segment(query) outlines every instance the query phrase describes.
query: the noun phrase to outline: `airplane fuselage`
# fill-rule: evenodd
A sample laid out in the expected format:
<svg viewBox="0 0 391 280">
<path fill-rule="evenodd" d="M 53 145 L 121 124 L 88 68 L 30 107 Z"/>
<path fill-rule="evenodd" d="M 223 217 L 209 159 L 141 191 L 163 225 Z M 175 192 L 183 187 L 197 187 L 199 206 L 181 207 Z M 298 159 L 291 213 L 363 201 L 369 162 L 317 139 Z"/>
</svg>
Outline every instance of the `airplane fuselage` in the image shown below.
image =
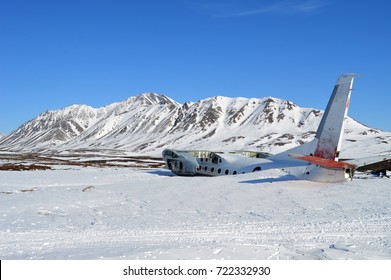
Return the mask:
<svg viewBox="0 0 391 280">
<path fill-rule="evenodd" d="M 221 152 L 199 151 L 185 151 L 169 149 L 163 150 L 163 158 L 168 168 L 175 174 L 183 176 L 193 176 L 198 175 L 211 176 L 234 175 L 247 173 L 262 170 L 262 163 L 266 163 L 271 162 L 264 158 L 269 155 L 265 153 L 247 152 Z"/>
<path fill-rule="evenodd" d="M 294 176 L 300 179 L 310 180 L 322 182 L 327 182 L 350 181 L 353 175 L 352 170 L 348 168 L 344 169 L 334 169 L 324 168 L 315 164 L 312 164 L 286 156 L 286 158 L 275 161 L 272 155 L 266 153 L 252 152 L 222 152 L 200 151 L 165 149 L 162 154 L 167 167 L 175 174 L 181 176 L 214 176 L 235 175 L 248 173 L 270 169 L 279 169 L 286 173 Z"/>
</svg>

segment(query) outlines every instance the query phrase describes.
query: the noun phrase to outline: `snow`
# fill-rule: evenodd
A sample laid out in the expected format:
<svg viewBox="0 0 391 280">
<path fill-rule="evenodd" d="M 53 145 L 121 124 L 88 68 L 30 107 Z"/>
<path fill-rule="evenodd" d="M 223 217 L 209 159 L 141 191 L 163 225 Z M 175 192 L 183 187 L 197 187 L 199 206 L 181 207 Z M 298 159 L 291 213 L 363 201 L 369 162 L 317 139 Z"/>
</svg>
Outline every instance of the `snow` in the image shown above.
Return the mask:
<svg viewBox="0 0 391 280">
<path fill-rule="evenodd" d="M 376 178 L 361 173 L 351 182 L 331 184 L 295 180 L 277 170 L 273 170 L 226 177 L 175 177 L 167 169 L 83 168 L 59 166 L 56 170 L 38 171 L 0 171 L 0 259 L 272 259 L 391 259 L 391 200 L 391 179 Z"/>
</svg>

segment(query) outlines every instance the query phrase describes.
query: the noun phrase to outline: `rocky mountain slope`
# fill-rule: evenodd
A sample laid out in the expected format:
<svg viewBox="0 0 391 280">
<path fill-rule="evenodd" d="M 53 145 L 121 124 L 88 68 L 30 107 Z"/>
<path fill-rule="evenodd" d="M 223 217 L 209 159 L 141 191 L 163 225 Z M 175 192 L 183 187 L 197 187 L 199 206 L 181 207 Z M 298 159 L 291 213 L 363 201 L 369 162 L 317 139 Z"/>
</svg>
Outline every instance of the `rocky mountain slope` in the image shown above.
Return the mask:
<svg viewBox="0 0 391 280">
<path fill-rule="evenodd" d="M 260 98 L 231 98 L 219 96 L 182 104 L 178 103 L 166 96 L 154 93 L 145 93 L 100 108 L 94 108 L 84 105 L 73 105 L 64 109 L 44 112 L 36 118 L 27 122 L 10 134 L 0 140 L 0 150 L 20 152 L 69 153 L 80 152 L 105 152 L 151 154 L 158 154 L 166 147 L 177 148 L 228 150 L 249 149 L 275 153 L 312 140 L 324 111 L 308 108 L 302 108 L 291 102 L 272 97 Z M 390 153 L 391 133 L 369 128 L 349 118 L 346 120 L 344 146 L 356 150 L 365 147 L 367 152 L 371 153 L 370 145 L 377 145 L 376 151 L 379 151 L 379 145 L 384 145 L 380 149 Z"/>
</svg>

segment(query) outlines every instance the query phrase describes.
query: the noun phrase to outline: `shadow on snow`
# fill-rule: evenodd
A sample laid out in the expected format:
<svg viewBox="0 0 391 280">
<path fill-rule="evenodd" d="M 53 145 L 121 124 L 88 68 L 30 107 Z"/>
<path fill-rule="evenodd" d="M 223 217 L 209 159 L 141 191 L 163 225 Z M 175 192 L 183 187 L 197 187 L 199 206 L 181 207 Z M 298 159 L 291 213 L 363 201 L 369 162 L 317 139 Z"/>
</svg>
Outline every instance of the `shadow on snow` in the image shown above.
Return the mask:
<svg viewBox="0 0 391 280">
<path fill-rule="evenodd" d="M 147 173 L 160 176 L 168 177 L 172 177 L 177 176 L 170 171 L 168 170 L 154 170 L 156 171 L 151 171 Z"/>
<path fill-rule="evenodd" d="M 286 175 L 284 176 L 272 178 L 264 178 L 249 180 L 243 181 L 241 181 L 238 183 L 253 184 L 267 183 L 282 182 L 295 180 L 299 180 L 297 178 L 291 175 Z"/>
</svg>

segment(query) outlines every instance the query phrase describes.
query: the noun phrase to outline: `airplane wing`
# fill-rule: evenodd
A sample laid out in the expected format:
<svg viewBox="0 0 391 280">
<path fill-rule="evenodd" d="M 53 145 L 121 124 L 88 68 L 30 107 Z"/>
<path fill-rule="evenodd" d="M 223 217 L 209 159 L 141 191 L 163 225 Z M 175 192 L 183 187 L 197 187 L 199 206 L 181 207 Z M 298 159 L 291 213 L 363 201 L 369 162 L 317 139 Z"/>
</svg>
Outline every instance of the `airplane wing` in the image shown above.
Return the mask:
<svg viewBox="0 0 391 280">
<path fill-rule="evenodd" d="M 295 158 L 301 160 L 329 169 L 352 169 L 356 168 L 356 165 L 341 161 L 337 161 L 323 158 L 314 156 L 303 155 L 295 154 L 289 154 L 289 157 Z"/>
<path fill-rule="evenodd" d="M 388 155 L 383 155 L 368 157 L 356 159 L 347 159 L 343 161 L 351 164 L 357 165 L 356 170 L 359 171 L 376 171 L 384 169 L 389 170 L 391 170 L 391 154 L 386 154 Z"/>
</svg>

